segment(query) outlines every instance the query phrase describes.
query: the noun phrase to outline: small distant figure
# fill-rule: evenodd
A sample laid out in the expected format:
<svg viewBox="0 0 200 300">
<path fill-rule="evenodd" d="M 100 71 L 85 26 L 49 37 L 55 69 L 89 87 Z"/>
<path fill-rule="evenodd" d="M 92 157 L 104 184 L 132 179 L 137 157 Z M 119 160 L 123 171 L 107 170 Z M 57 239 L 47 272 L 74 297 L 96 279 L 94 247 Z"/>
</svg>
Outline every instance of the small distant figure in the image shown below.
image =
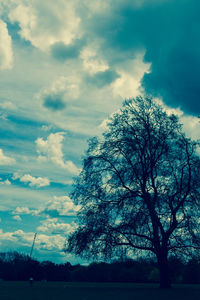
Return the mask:
<svg viewBox="0 0 200 300">
<path fill-rule="evenodd" d="M 33 285 L 33 281 L 34 281 L 33 277 L 30 277 L 29 280 L 30 287 L 31 286 Z"/>
</svg>

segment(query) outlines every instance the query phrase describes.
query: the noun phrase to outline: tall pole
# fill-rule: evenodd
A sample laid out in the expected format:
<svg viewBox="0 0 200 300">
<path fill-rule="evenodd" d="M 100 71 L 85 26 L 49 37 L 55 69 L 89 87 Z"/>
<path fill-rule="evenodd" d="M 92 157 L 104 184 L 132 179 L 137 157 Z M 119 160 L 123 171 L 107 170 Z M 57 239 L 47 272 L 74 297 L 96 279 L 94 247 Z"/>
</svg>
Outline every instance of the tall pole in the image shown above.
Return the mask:
<svg viewBox="0 0 200 300">
<path fill-rule="evenodd" d="M 30 258 L 31 258 L 33 251 L 34 247 L 37 234 L 36 232 L 34 235 L 34 236 L 32 245 L 30 253 Z"/>
</svg>

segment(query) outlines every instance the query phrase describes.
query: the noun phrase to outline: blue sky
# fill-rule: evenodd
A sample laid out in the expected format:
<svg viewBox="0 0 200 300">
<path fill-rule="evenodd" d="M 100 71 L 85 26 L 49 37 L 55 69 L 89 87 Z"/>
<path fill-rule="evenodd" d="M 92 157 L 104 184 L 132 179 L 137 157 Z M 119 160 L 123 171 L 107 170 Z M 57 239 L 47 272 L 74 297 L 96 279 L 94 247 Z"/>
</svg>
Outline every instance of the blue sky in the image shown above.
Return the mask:
<svg viewBox="0 0 200 300">
<path fill-rule="evenodd" d="M 72 202 L 69 196 L 74 178 L 80 171 L 82 158 L 89 138 L 102 133 L 106 127 L 106 121 L 112 113 L 118 110 L 125 99 L 134 97 L 145 92 L 150 93 L 161 101 L 168 111 L 178 114 L 188 136 L 200 139 L 200 128 L 198 116 L 200 112 L 200 23 L 199 16 L 200 4 L 198 0 L 55 0 L 0 0 L 0 181 L 0 251 L 18 250 L 29 254 L 34 234 L 38 233 L 34 253 L 35 258 L 62 262 L 69 261 L 73 263 L 80 262 L 80 259 L 64 253 L 63 248 L 67 235 L 76 227 L 76 215 L 78 208 Z"/>
</svg>

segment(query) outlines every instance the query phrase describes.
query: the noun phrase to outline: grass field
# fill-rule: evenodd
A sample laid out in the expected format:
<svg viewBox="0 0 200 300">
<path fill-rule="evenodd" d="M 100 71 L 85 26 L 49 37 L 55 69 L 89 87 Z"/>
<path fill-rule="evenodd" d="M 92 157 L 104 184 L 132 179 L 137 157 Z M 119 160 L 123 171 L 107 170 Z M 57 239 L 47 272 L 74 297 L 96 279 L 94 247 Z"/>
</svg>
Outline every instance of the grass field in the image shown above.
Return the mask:
<svg viewBox="0 0 200 300">
<path fill-rule="evenodd" d="M 35 282 L 31 288 L 28 282 L 0 282 L 0 300 L 65 300 L 108 300 L 112 299 L 121 300 L 172 300 L 200 300 L 200 285 L 174 285 L 172 289 L 166 290 L 159 290 L 158 285 L 148 284 L 115 283 L 67 283 L 61 282 L 57 283 L 53 282 Z"/>
</svg>

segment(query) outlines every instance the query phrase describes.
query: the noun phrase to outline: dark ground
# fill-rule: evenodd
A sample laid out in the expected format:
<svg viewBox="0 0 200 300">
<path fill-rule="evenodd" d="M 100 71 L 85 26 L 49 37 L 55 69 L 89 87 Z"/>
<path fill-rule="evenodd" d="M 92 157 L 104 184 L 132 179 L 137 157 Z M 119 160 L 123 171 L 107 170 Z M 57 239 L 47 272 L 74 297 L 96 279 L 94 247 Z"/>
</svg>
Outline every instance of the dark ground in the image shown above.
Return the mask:
<svg viewBox="0 0 200 300">
<path fill-rule="evenodd" d="M 160 300 L 200 300 L 200 285 L 174 285 L 172 289 L 166 290 L 160 290 L 156 284 L 143 284 L 121 283 L 77 283 L 55 282 L 35 282 L 31 288 L 28 282 L 4 282 L 0 282 L 0 300 L 62 300 L 66 299 L 75 300 L 108 300 L 112 299 L 121 300 Z"/>
</svg>

